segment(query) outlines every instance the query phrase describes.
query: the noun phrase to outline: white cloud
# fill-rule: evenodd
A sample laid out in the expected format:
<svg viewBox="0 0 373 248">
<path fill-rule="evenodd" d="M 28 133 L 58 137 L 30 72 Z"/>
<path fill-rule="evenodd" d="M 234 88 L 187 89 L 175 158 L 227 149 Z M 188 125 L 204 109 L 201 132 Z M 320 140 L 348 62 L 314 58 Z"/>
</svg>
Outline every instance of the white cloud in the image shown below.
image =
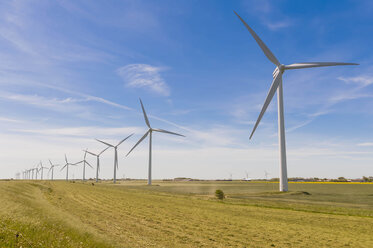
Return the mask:
<svg viewBox="0 0 373 248">
<path fill-rule="evenodd" d="M 257 16 L 260 19 L 262 23 L 272 30 L 276 30 L 290 26 L 294 24 L 294 21 L 292 20 L 281 11 L 281 7 L 275 1 L 263 0 L 251 0 L 243 2 L 249 14 Z"/>
<path fill-rule="evenodd" d="M 164 69 L 160 67 L 155 67 L 150 65 L 144 64 L 131 64 L 122 67 L 117 70 L 118 74 L 122 77 L 125 82 L 127 87 L 136 88 L 145 88 L 150 90 L 160 95 L 169 96 L 170 92 L 169 88 L 162 77 L 161 78 L 160 72 Z"/>
<path fill-rule="evenodd" d="M 138 127 L 129 127 L 107 128 L 91 126 L 86 126 L 84 127 L 79 127 L 57 128 L 51 128 L 29 129 L 14 129 L 10 131 L 13 131 L 22 133 L 39 134 L 37 135 L 56 136 L 54 137 L 61 136 L 84 137 L 88 137 L 90 138 L 95 137 L 110 136 L 108 137 L 123 135 L 127 135 L 133 132 L 139 133 L 144 131 L 143 129 Z"/>
<path fill-rule="evenodd" d="M 373 77 L 371 76 L 363 75 L 359 75 L 361 76 L 351 77 L 339 77 L 338 79 L 343 81 L 347 83 L 355 83 L 359 85 L 361 87 L 365 87 L 371 84 L 373 84 Z"/>
<path fill-rule="evenodd" d="M 0 117 L 0 122 L 5 122 L 18 123 L 22 123 L 23 121 L 15 119 L 4 117 Z"/>
<path fill-rule="evenodd" d="M 271 29 L 272 30 L 277 30 L 279 29 L 288 27 L 292 25 L 292 22 L 288 21 L 277 21 L 273 22 L 267 21 L 266 23 L 267 27 Z"/>
<path fill-rule="evenodd" d="M 373 94 L 367 93 L 368 92 L 363 89 L 366 87 L 372 84 L 373 84 L 373 77 L 365 75 L 358 75 L 360 76 L 352 77 L 338 77 L 338 79 L 347 83 L 348 84 L 353 84 L 357 85 L 353 88 L 342 92 L 334 96 L 329 99 L 330 103 L 333 104 L 347 100 L 351 100 L 363 98 L 372 98 Z"/>
<path fill-rule="evenodd" d="M 364 143 L 360 143 L 356 145 L 358 146 L 365 146 L 363 147 L 373 146 L 373 142 L 366 142 Z"/>
<path fill-rule="evenodd" d="M 35 95 L 14 94 L 1 92 L 0 97 L 1 98 L 22 103 L 29 105 L 33 105 L 38 107 L 55 111 L 60 112 L 82 111 L 86 108 L 76 103 L 87 101 L 84 99 L 76 99 L 68 97 L 60 99 L 58 98 L 48 98 L 41 96 L 35 94 Z"/>
</svg>

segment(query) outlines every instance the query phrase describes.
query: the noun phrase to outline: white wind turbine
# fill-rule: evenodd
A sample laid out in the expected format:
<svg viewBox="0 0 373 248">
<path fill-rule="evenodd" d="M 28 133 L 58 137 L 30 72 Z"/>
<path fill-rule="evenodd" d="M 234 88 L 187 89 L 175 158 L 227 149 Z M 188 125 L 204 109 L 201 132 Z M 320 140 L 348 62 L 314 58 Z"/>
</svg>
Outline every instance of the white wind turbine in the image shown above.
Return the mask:
<svg viewBox="0 0 373 248">
<path fill-rule="evenodd" d="M 97 160 L 96 167 L 96 182 L 98 182 L 98 175 L 100 168 L 100 155 L 104 152 L 109 148 L 111 147 L 109 146 L 107 147 L 99 153 L 97 154 L 91 152 L 87 150 L 86 152 L 89 154 L 94 155 L 92 156 L 96 156 Z"/>
<path fill-rule="evenodd" d="M 148 176 L 148 185 L 151 185 L 152 181 L 152 133 L 153 131 L 157 132 L 166 133 L 179 136 L 185 137 L 185 136 L 180 134 L 168 131 L 161 129 L 157 129 L 151 128 L 149 121 L 147 116 L 142 102 L 140 98 L 140 102 L 142 109 L 146 125 L 148 126 L 148 130 L 143 136 L 126 155 L 127 157 L 131 152 L 131 151 L 135 149 L 136 146 L 140 143 L 149 135 L 149 157 Z"/>
<path fill-rule="evenodd" d="M 39 170 L 41 171 L 41 180 L 43 180 L 43 170 L 45 169 L 49 169 L 47 167 L 43 167 L 42 161 L 40 161 L 40 166 Z"/>
<path fill-rule="evenodd" d="M 109 147 L 115 148 L 114 149 L 114 172 L 113 183 L 116 183 L 116 170 L 119 169 L 118 160 L 117 150 L 118 146 L 122 144 L 122 143 L 133 135 L 132 133 L 131 135 L 130 135 L 122 140 L 115 146 L 106 142 L 96 139 L 98 141 L 108 146 Z"/>
<path fill-rule="evenodd" d="M 246 181 L 249 181 L 249 175 L 248 171 L 245 171 L 246 179 Z"/>
<path fill-rule="evenodd" d="M 54 172 L 54 167 L 59 166 L 61 165 L 56 164 L 52 164 L 51 160 L 49 158 L 50 166 L 50 167 L 48 171 L 48 175 L 51 171 L 51 180 L 53 180 Z"/>
<path fill-rule="evenodd" d="M 35 180 L 39 179 L 38 178 L 38 175 L 40 170 L 39 165 L 41 164 L 39 164 L 34 168 L 35 170 Z"/>
<path fill-rule="evenodd" d="M 314 62 L 296 63 L 288 65 L 281 64 L 269 49 L 264 43 L 245 21 L 235 12 L 234 12 L 237 16 L 242 22 L 248 30 L 260 47 L 266 56 L 276 67 L 273 73 L 273 81 L 264 103 L 258 118 L 252 131 L 250 138 L 251 139 L 254 133 L 274 95 L 277 89 L 278 105 L 278 130 L 279 136 L 280 170 L 280 176 L 279 191 L 288 191 L 286 156 L 285 131 L 284 120 L 283 97 L 282 78 L 282 74 L 287 70 L 307 68 L 318 67 L 332 66 L 347 65 L 359 65 L 355 63 L 326 62 Z"/>
<path fill-rule="evenodd" d="M 82 180 L 85 181 L 85 170 L 86 164 L 93 169 L 93 168 L 90 164 L 86 159 L 86 154 L 87 156 L 88 149 L 82 151 L 86 152 L 84 154 L 84 158 L 83 160 L 76 163 L 73 165 L 79 165 L 77 164 L 83 163 L 83 176 Z"/>
<path fill-rule="evenodd" d="M 69 165 L 76 165 L 68 162 L 66 154 L 65 155 L 65 160 L 66 164 L 61 168 L 61 172 L 65 167 L 66 169 L 66 181 L 68 181 L 68 177 Z"/>
</svg>

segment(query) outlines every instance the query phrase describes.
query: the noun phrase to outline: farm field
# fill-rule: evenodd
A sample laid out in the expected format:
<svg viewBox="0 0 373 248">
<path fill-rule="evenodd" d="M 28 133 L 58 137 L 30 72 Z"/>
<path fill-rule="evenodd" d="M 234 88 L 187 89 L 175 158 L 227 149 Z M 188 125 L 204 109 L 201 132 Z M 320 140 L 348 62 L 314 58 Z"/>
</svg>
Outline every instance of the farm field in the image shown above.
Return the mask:
<svg viewBox="0 0 373 248">
<path fill-rule="evenodd" d="M 288 193 L 277 193 L 277 183 L 233 181 L 194 181 L 188 182 L 154 181 L 154 186 L 145 186 L 146 181 L 121 181 L 115 185 L 109 182 L 98 183 L 75 181 L 75 183 L 62 181 L 0 181 L 0 247 L 373 247 L 373 184 L 329 183 L 290 183 Z M 217 188 L 223 190 L 228 197 L 222 201 L 215 199 L 214 192 Z"/>
</svg>

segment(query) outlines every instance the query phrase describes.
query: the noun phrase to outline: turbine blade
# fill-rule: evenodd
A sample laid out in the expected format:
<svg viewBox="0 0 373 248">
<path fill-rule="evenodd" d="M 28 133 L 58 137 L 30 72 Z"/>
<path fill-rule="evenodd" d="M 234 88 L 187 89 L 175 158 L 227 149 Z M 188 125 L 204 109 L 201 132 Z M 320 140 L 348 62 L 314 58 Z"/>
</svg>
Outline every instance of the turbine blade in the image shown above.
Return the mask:
<svg viewBox="0 0 373 248">
<path fill-rule="evenodd" d="M 280 71 L 275 77 L 273 81 L 271 86 L 264 103 L 261 111 L 256 122 L 254 127 L 250 136 L 250 140 L 251 139 L 254 133 L 262 118 L 265 112 L 273 97 L 278 87 L 278 86 L 282 79 L 282 74 Z"/>
<path fill-rule="evenodd" d="M 121 141 L 120 141 L 116 147 L 117 147 L 121 144 L 126 140 L 132 136 L 133 134 L 133 133 L 127 137 Z"/>
<path fill-rule="evenodd" d="M 150 125 L 148 118 L 146 114 L 145 109 L 141 100 L 142 99 L 139 99 L 140 101 L 143 113 L 146 124 L 149 128 L 151 128 Z"/>
<path fill-rule="evenodd" d="M 86 148 L 84 155 L 84 160 L 85 160 L 87 153 L 88 148 Z"/>
<path fill-rule="evenodd" d="M 98 139 L 96 139 L 97 141 L 102 143 L 110 147 L 114 147 L 114 146 L 110 144 L 105 142 Z"/>
<path fill-rule="evenodd" d="M 76 163 L 70 164 L 74 166 L 79 164 L 85 161 L 82 161 L 84 160 L 80 161 Z"/>
<path fill-rule="evenodd" d="M 273 63 L 277 66 L 281 65 L 280 64 L 280 63 L 274 55 L 265 44 L 248 24 L 234 11 L 234 12 L 237 16 L 242 22 L 251 34 L 264 53 L 267 58 Z"/>
<path fill-rule="evenodd" d="M 87 162 L 85 163 L 89 165 L 88 166 L 92 168 L 93 170 L 93 168 L 89 162 L 88 161 L 84 161 Z"/>
<path fill-rule="evenodd" d="M 52 165 L 52 163 L 50 159 L 49 160 L 51 167 Z"/>
<path fill-rule="evenodd" d="M 97 156 L 97 154 L 95 154 L 89 151 L 86 151 L 87 153 L 93 155 L 93 156 Z M 109 146 L 106 148 L 104 149 L 107 149 L 109 148 Z"/>
<path fill-rule="evenodd" d="M 360 65 L 356 63 L 351 63 L 333 62 L 306 62 L 304 63 L 296 63 L 288 65 L 285 66 L 285 70 L 294 69 L 310 68 L 314 67 L 318 67 L 335 66 L 352 65 Z"/>
<path fill-rule="evenodd" d="M 68 162 L 66 154 L 65 155 L 65 159 L 66 165 Z"/>
<path fill-rule="evenodd" d="M 151 129 L 154 131 L 158 132 L 171 134 L 179 136 L 186 137 L 184 135 L 173 132 L 167 131 L 168 130 L 158 129 Z"/>
<path fill-rule="evenodd" d="M 98 154 L 97 156 L 99 156 L 109 148 L 109 146 L 107 147 Z"/>
<path fill-rule="evenodd" d="M 150 131 L 150 128 L 143 136 L 133 147 L 127 154 L 126 156 L 128 156 L 132 151 L 133 150 L 134 150 L 136 146 L 140 143 L 146 138 Z"/>
<path fill-rule="evenodd" d="M 66 164 L 61 168 L 60 172 L 61 171 L 69 164 Z"/>
</svg>

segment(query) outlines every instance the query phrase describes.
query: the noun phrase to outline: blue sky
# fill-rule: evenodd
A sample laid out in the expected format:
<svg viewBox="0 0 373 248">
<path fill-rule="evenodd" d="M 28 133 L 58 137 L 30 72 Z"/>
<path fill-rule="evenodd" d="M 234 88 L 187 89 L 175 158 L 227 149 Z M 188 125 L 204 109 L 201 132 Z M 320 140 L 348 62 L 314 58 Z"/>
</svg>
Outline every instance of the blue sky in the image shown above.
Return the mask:
<svg viewBox="0 0 373 248">
<path fill-rule="evenodd" d="M 34 166 L 41 160 L 46 163 L 48 158 L 57 163 L 63 163 L 64 152 L 73 161 L 81 160 L 85 147 L 94 152 L 105 148 L 93 139 L 98 138 L 114 143 L 134 132 L 134 136 L 119 149 L 119 175 L 145 179 L 147 168 L 147 146 L 144 142 L 128 158 L 123 157 L 146 130 L 138 99 L 142 99 L 153 126 L 185 134 L 186 138 L 154 134 L 153 170 L 155 178 L 170 178 L 181 176 L 200 178 L 227 178 L 232 174 L 233 178 L 243 178 L 246 170 L 252 178 L 263 178 L 265 169 L 273 177 L 278 177 L 277 106 L 275 97 L 251 142 L 249 134 L 258 115 L 272 80 L 273 64 L 269 62 L 232 10 L 236 10 L 258 34 L 282 63 L 322 61 L 355 62 L 361 66 L 320 68 L 288 71 L 284 74 L 285 118 L 289 177 L 359 177 L 373 174 L 373 73 L 371 44 L 373 44 L 373 4 L 369 1 L 257 1 L 11 1 L 0 2 L 0 149 L 1 178 L 13 177 L 16 172 Z M 112 178 L 113 151 L 108 150 L 103 156 L 102 177 Z M 73 168 L 70 176 L 81 177 L 81 168 Z M 57 172 L 56 177 L 64 178 L 64 172 Z M 89 170 L 88 176 L 94 177 L 94 170 Z M 89 159 L 95 165 L 94 158 Z"/>
</svg>

